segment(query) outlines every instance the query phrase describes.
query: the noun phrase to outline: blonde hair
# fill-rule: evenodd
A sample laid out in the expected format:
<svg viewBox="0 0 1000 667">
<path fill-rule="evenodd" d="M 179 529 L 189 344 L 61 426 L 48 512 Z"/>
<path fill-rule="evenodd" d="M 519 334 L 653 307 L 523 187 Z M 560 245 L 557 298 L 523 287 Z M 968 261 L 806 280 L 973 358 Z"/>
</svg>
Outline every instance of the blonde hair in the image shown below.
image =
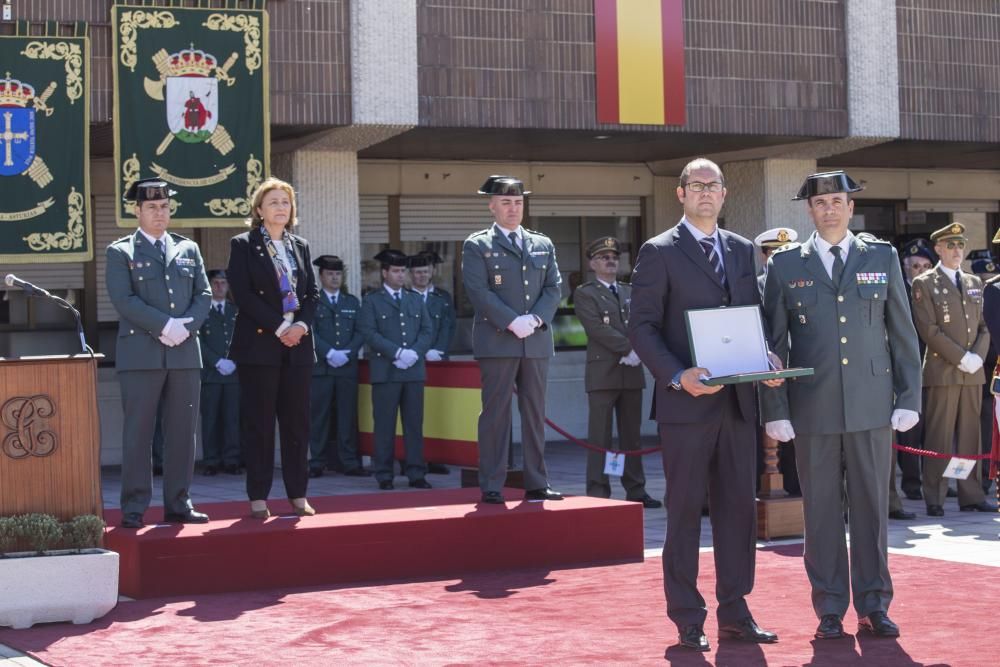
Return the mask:
<svg viewBox="0 0 1000 667">
<path fill-rule="evenodd" d="M 251 208 L 250 215 L 244 223 L 254 229 L 260 228 L 264 222 L 258 211 L 263 199 L 270 191 L 278 189 L 283 190 L 289 197 L 291 205 L 289 221 L 285 227 L 287 231 L 299 224 L 296 213 L 297 209 L 294 188 L 288 183 L 273 176 L 268 178 L 257 187 L 251 199 Z"/>
</svg>

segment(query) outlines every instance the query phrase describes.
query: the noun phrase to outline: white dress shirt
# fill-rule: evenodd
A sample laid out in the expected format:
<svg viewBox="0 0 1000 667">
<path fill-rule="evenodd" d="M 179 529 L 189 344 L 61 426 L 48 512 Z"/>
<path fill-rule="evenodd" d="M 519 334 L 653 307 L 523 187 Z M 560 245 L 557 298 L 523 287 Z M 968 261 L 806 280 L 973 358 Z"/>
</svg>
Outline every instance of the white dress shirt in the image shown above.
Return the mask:
<svg viewBox="0 0 1000 667">
<path fill-rule="evenodd" d="M 820 259 L 829 277 L 833 277 L 832 271 L 835 258 L 830 249 L 834 244 L 827 243 L 818 233 L 814 237 L 814 246 L 818 253 Z M 841 248 L 841 260 L 846 264 L 850 248 L 853 243 L 854 235 L 848 230 L 845 236 L 837 245 Z"/>
</svg>

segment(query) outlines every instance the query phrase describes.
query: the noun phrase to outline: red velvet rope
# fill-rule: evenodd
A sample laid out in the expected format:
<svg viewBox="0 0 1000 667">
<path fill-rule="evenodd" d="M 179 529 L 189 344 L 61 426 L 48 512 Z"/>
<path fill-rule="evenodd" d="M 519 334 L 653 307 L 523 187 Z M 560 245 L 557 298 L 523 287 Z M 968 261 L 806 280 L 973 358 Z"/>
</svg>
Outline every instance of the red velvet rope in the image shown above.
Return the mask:
<svg viewBox="0 0 1000 667">
<path fill-rule="evenodd" d="M 973 455 L 959 455 L 935 452 L 927 450 L 919 449 L 894 443 L 893 448 L 899 451 L 915 455 L 938 459 L 948 459 L 955 458 L 971 460 L 988 460 L 994 457 L 992 453 Z"/>
</svg>

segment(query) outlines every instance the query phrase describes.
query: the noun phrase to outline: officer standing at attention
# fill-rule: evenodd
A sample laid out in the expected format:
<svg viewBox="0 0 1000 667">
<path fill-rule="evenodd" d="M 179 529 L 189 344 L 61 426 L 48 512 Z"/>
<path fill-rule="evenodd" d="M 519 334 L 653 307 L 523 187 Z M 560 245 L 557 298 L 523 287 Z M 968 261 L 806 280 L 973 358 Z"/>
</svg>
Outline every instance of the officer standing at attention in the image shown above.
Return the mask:
<svg viewBox="0 0 1000 667">
<path fill-rule="evenodd" d="M 164 522 L 178 523 L 207 523 L 208 515 L 195 511 L 189 493 L 195 458 L 195 435 L 200 392 L 201 353 L 192 331 L 196 333 L 208 314 L 211 295 L 199 248 L 192 240 L 167 231 L 170 221 L 170 197 L 176 193 L 161 179 L 149 178 L 133 182 L 123 198 L 133 203 L 139 226 L 136 232 L 115 241 L 107 247 L 106 289 L 120 319 L 116 348 L 116 367 L 123 402 L 122 528 L 141 528 L 152 494 L 151 450 L 157 410 L 162 404 L 164 440 L 163 483 Z"/>
<path fill-rule="evenodd" d="M 855 206 L 849 194 L 863 189 L 842 171 L 809 175 L 794 200 L 805 200 L 816 231 L 803 244 L 790 244 L 776 251 L 769 261 L 763 301 L 773 350 L 788 367 L 813 367 L 816 374 L 761 391 L 762 412 L 768 435 L 782 442 L 796 439 L 796 454 L 803 499 L 806 536 L 804 562 L 812 588 L 813 607 L 820 620 L 815 636 L 820 639 L 843 637 L 842 619 L 853 597 L 859 628 L 880 636 L 899 636 L 899 629 L 886 614 L 894 593 L 887 563 L 888 486 L 892 430 L 907 431 L 918 422 L 920 405 L 920 360 L 897 253 L 891 245 L 865 233 L 854 235 L 847 229 Z M 843 504 L 845 484 L 849 515 L 850 561 L 845 537 Z"/>
<path fill-rule="evenodd" d="M 764 267 L 757 279 L 759 289 L 762 295 L 766 277 L 767 262 L 771 254 L 777 249 L 788 243 L 797 241 L 798 234 L 794 229 L 781 227 L 766 230 L 754 238 L 754 244 L 759 250 Z"/>
<path fill-rule="evenodd" d="M 592 242 L 585 251 L 596 279 L 581 284 L 574 292 L 575 311 L 587 335 L 587 358 L 585 380 L 589 411 L 588 424 L 588 440 L 590 444 L 607 449 L 612 449 L 612 424 L 617 414 L 620 451 L 639 450 L 642 400 L 645 379 L 642 365 L 627 336 L 631 286 L 617 281 L 620 252 L 620 243 L 615 237 L 601 237 Z M 625 456 L 623 473 L 620 479 L 628 500 L 641 503 L 647 508 L 659 508 L 663 504 L 647 494 L 641 456 Z M 586 472 L 587 496 L 611 498 L 611 486 L 605 470 L 605 454 L 588 450 Z"/>
<path fill-rule="evenodd" d="M 940 454 L 978 455 L 981 447 L 980 411 L 982 406 L 983 364 L 989 348 L 990 338 L 983 316 L 983 286 L 979 278 L 961 270 L 967 239 L 962 223 L 953 223 L 931 234 L 935 252 L 941 258 L 934 269 L 913 279 L 913 310 L 917 331 L 926 346 L 923 368 L 923 381 L 927 394 L 924 436 L 925 447 Z M 923 494 L 929 516 L 942 517 L 949 479 L 942 477 L 949 460 L 926 458 L 923 468 Z M 981 468 L 977 465 L 967 479 L 957 481 L 960 511 L 996 512 L 996 507 L 986 501 L 981 482 Z"/>
<path fill-rule="evenodd" d="M 381 263 L 382 287 L 366 295 L 362 304 L 358 328 L 369 348 L 369 362 L 374 428 L 374 473 L 380 489 L 393 490 L 393 472 L 397 415 L 402 423 L 406 469 L 410 487 L 425 489 L 432 488 L 425 478 L 426 470 L 423 453 L 424 384 L 426 377 L 425 355 L 430 348 L 432 331 L 426 306 L 415 292 L 404 289 L 408 260 L 407 256 L 399 251 L 387 248 L 373 258 Z"/>
<path fill-rule="evenodd" d="M 364 342 L 363 337 L 357 325 L 361 308 L 358 298 L 346 292 L 344 285 L 344 263 L 336 255 L 323 255 L 312 261 L 317 268 L 321 290 L 313 327 L 317 361 L 314 366 L 311 379 L 310 477 L 317 478 L 330 469 L 342 471 L 347 476 L 364 477 L 372 474 L 363 468 L 358 450 L 357 434 L 358 354 Z M 335 430 L 335 437 L 331 437 L 331 430 Z"/>
<path fill-rule="evenodd" d="M 547 236 L 523 228 L 524 196 L 528 194 L 520 180 L 509 176 L 494 175 L 489 177 L 477 193 L 489 196 L 489 207 L 494 219 L 493 225 L 468 237 L 463 244 L 462 267 L 464 288 L 475 310 L 473 326 L 473 353 L 480 366 L 482 390 L 482 409 L 478 421 L 479 479 L 483 503 L 502 504 L 511 435 L 512 399 L 516 388 L 521 419 L 524 467 L 525 497 L 528 501 L 562 500 L 562 495 L 549 488 L 544 458 L 544 429 L 546 384 L 549 361 L 555 352 L 550 326 L 561 299 L 561 281 L 554 246 Z"/>
<path fill-rule="evenodd" d="M 203 359 L 201 397 L 202 440 L 203 456 L 203 475 L 214 476 L 223 468 L 226 473 L 236 475 L 241 473 L 241 448 L 239 432 L 239 387 L 235 363 L 227 357 L 238 308 L 226 298 L 230 287 L 224 270 L 215 269 L 207 273 L 212 295 L 211 305 L 208 316 L 199 331 L 198 339 Z"/>
<path fill-rule="evenodd" d="M 764 231 L 754 239 L 754 244 L 759 250 L 764 267 L 757 279 L 759 290 L 762 296 L 766 277 L 768 259 L 774 251 L 788 243 L 796 242 L 798 237 L 797 231 L 791 228 L 779 227 Z M 791 496 L 801 496 L 801 491 L 795 459 L 794 442 L 779 443 L 778 451 L 779 463 L 778 467 L 782 477 L 784 490 Z M 757 452 L 758 491 L 761 477 L 765 468 L 763 443 L 760 443 Z"/>
<path fill-rule="evenodd" d="M 409 257 L 409 270 L 412 290 L 421 297 L 427 307 L 432 329 L 432 345 L 425 355 L 426 362 L 436 362 L 448 359 L 448 353 L 456 328 L 456 314 L 451 294 L 435 286 L 432 282 L 436 265 L 442 262 L 441 257 L 432 250 L 426 250 Z M 450 474 L 447 465 L 434 462 L 427 462 L 427 471 L 431 474 Z"/>
</svg>

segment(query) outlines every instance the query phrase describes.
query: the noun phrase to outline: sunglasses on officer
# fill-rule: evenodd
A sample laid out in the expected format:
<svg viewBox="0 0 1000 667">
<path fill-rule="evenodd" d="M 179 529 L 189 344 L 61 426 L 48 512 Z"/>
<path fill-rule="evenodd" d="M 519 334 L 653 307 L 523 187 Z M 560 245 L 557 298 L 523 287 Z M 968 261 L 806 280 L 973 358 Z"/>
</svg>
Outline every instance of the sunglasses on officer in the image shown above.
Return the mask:
<svg viewBox="0 0 1000 667">
<path fill-rule="evenodd" d="M 962 241 L 948 241 L 945 243 L 945 247 L 950 250 L 957 249 L 965 249 L 966 245 L 966 241 Z"/>
</svg>

